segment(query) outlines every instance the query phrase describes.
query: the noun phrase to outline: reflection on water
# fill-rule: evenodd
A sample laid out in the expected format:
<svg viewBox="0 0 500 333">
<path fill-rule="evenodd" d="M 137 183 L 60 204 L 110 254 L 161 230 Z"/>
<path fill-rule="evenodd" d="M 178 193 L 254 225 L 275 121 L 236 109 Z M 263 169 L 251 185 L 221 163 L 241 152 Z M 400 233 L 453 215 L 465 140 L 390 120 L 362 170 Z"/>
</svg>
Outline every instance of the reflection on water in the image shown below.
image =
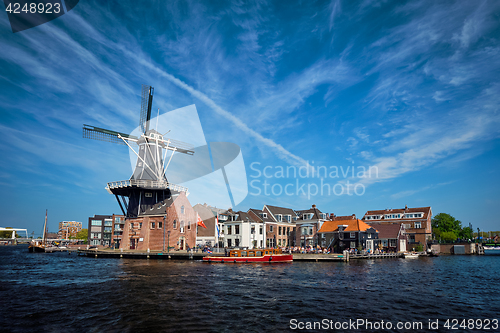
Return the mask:
<svg viewBox="0 0 500 333">
<path fill-rule="evenodd" d="M 191 261 L 173 261 L 97 259 L 59 253 L 46 254 L 28 253 L 25 246 L 0 247 L 0 291 L 2 307 L 1 326 L 15 332 L 33 331 L 74 332 L 201 331 L 205 332 L 262 331 L 288 331 L 293 318 L 303 321 L 320 321 L 324 318 L 339 321 L 361 318 L 376 321 L 422 321 L 427 323 L 429 319 L 466 318 L 495 318 L 500 312 L 500 301 L 496 294 L 499 289 L 500 257 L 476 256 L 445 256 L 436 258 L 363 260 L 346 263 L 236 264 L 213 264 Z"/>
</svg>

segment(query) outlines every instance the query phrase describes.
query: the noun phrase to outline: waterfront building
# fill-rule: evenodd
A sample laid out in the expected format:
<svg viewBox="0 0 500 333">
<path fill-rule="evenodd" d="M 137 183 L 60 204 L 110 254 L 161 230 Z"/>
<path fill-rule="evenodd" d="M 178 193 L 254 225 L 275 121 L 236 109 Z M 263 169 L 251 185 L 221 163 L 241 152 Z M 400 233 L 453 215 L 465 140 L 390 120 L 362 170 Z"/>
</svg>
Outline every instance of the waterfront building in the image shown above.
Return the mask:
<svg viewBox="0 0 500 333">
<path fill-rule="evenodd" d="M 264 205 L 263 212 L 267 212 L 276 223 L 276 247 L 286 247 L 295 246 L 296 222 L 298 219 L 297 213 L 293 209 L 289 208 L 268 205 Z"/>
<path fill-rule="evenodd" d="M 205 203 L 203 204 L 196 204 L 193 208 L 198 215 L 202 220 L 206 227 L 207 228 L 198 227 L 197 231 L 196 244 L 201 247 L 206 246 L 213 247 L 217 247 L 219 240 L 224 238 L 221 235 L 221 230 L 224 224 L 228 217 L 227 210 L 211 206 Z M 220 248 L 224 246 L 223 244 L 219 244 Z M 215 223 L 218 222 L 218 225 Z"/>
<path fill-rule="evenodd" d="M 82 222 L 72 221 L 63 221 L 59 223 L 58 238 L 63 239 L 69 239 L 70 237 L 75 238 L 77 233 L 81 231 L 82 229 Z"/>
<path fill-rule="evenodd" d="M 264 243 L 264 237 L 263 224 L 260 219 L 256 219 L 254 215 L 246 212 L 238 211 L 231 214 L 229 219 L 224 222 L 224 247 L 233 248 L 246 248 L 251 249 L 258 248 L 262 248 Z"/>
<path fill-rule="evenodd" d="M 405 224 L 399 224 L 397 223 L 393 224 L 371 223 L 370 225 L 378 231 L 379 247 L 380 248 L 387 252 L 403 252 L 407 249 L 406 245 L 408 242 L 408 238 L 405 229 Z"/>
<path fill-rule="evenodd" d="M 263 238 L 265 241 L 265 245 L 258 247 L 274 248 L 277 244 L 277 228 L 278 224 L 274 218 L 269 210 L 264 207 L 265 210 L 253 209 L 249 209 L 248 213 L 254 220 L 258 221 L 262 221 L 263 225 Z"/>
<path fill-rule="evenodd" d="M 155 208 L 160 207 L 159 213 L 155 214 L 142 214 L 137 217 L 130 218 L 126 218 L 124 223 L 122 240 L 119 247 L 120 249 L 153 250 L 158 251 L 169 250 L 187 250 L 196 246 L 196 235 L 197 215 L 186 196 L 185 192 L 181 192 L 165 200 L 148 209 L 152 213 L 154 212 Z"/>
<path fill-rule="evenodd" d="M 296 211 L 297 216 L 296 227 L 295 241 L 297 245 L 302 247 L 311 246 L 315 247 L 321 244 L 319 231 L 326 220 L 327 222 L 327 214 L 322 212 L 313 204 L 311 209 L 305 210 Z"/>
<path fill-rule="evenodd" d="M 119 248 L 123 233 L 123 230 L 125 222 L 125 216 L 123 215 L 119 215 L 113 214 L 112 217 L 112 235 L 111 246 L 114 248 Z"/>
<path fill-rule="evenodd" d="M 426 250 L 428 246 L 428 242 L 432 240 L 432 225 L 431 227 L 432 212 L 431 207 L 426 207 L 408 208 L 406 205 L 404 209 L 391 209 L 367 211 L 362 220 L 368 224 L 376 223 L 387 224 L 404 224 L 405 231 L 409 240 L 406 245 L 407 249 L 405 250 L 411 250 L 417 246 L 422 245 L 424 250 Z"/>
<path fill-rule="evenodd" d="M 322 246 L 326 247 L 336 252 L 341 252 L 347 249 L 356 249 L 369 250 L 373 253 L 379 247 L 378 232 L 375 228 L 352 216 L 344 216 L 340 217 L 337 217 L 333 220 L 325 221 L 318 232 L 321 236 Z"/>
<path fill-rule="evenodd" d="M 96 215 L 88 218 L 88 244 L 92 246 L 102 246 L 107 247 L 111 246 L 113 223 L 113 215 Z"/>
</svg>

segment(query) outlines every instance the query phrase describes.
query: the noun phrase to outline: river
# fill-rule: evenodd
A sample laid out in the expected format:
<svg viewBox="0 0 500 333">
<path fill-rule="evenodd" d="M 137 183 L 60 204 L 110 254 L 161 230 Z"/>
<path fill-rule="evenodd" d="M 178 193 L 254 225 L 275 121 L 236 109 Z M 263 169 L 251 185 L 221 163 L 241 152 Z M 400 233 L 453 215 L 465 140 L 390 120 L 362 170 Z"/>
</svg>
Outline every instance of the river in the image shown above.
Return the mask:
<svg viewBox="0 0 500 333">
<path fill-rule="evenodd" d="M 500 317 L 500 256 L 442 256 L 433 258 L 360 260 L 348 262 L 267 264 L 213 264 L 196 261 L 175 261 L 89 258 L 66 253 L 28 253 L 27 246 L 0 246 L 0 327 L 7 332 L 265 332 L 304 331 L 375 332 L 454 332 L 472 331 L 499 332 L 498 321 Z"/>
</svg>

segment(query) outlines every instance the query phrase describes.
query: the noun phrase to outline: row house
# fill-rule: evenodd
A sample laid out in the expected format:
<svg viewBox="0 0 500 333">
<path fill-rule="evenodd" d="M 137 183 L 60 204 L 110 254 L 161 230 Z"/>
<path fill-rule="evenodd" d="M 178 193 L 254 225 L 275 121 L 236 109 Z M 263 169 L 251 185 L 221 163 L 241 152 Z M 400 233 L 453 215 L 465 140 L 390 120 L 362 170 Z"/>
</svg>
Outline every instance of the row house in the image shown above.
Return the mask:
<svg viewBox="0 0 500 333">
<path fill-rule="evenodd" d="M 380 241 L 379 248 L 387 252 L 403 252 L 407 249 L 406 245 L 408 242 L 408 238 L 406 233 L 404 224 L 391 224 L 371 223 L 370 225 L 374 228 L 379 232 L 378 238 Z"/>
<path fill-rule="evenodd" d="M 272 248 L 277 246 L 277 239 L 278 223 L 273 217 L 270 211 L 264 208 L 263 210 L 253 209 L 248 209 L 248 214 L 255 220 L 260 220 L 263 225 L 263 235 L 265 242 L 265 246 L 262 247 L 268 247 Z"/>
<path fill-rule="evenodd" d="M 226 220 L 223 225 L 224 231 L 224 247 L 232 248 L 233 247 L 239 247 L 251 249 L 258 248 L 262 248 L 264 243 L 264 232 L 263 227 L 264 225 L 260 219 L 255 219 L 254 215 L 246 212 L 233 212 L 229 215 L 230 219 Z"/>
<path fill-rule="evenodd" d="M 378 223 L 383 224 L 397 224 L 404 225 L 405 232 L 407 236 L 406 250 L 410 250 L 421 244 L 426 251 L 428 242 L 432 240 L 432 224 L 431 226 L 432 212 L 431 207 L 426 207 L 408 208 L 406 205 L 404 209 L 391 209 L 367 211 L 362 219 L 368 224 Z"/>
<path fill-rule="evenodd" d="M 264 205 L 263 211 L 270 215 L 276 223 L 276 229 L 274 234 L 276 237 L 276 242 L 274 242 L 277 247 L 286 247 L 295 246 L 296 228 L 296 221 L 298 220 L 298 216 L 294 210 L 290 208 L 278 207 L 279 206 Z"/>
<path fill-rule="evenodd" d="M 319 231 L 321 236 L 322 246 L 331 249 L 332 252 L 341 252 L 347 249 L 355 249 L 353 248 L 369 250 L 373 253 L 375 249 L 380 247 L 379 242 L 378 230 L 353 216 L 344 216 L 340 217 L 336 217 L 332 220 L 325 221 Z"/>
<path fill-rule="evenodd" d="M 318 231 L 320 230 L 323 224 L 328 218 L 328 214 L 321 212 L 315 205 L 311 205 L 313 207 L 307 210 L 296 211 L 297 217 L 296 225 L 295 244 L 298 246 L 306 247 L 309 246 L 315 247 L 322 244 L 320 237 L 322 237 Z"/>
</svg>

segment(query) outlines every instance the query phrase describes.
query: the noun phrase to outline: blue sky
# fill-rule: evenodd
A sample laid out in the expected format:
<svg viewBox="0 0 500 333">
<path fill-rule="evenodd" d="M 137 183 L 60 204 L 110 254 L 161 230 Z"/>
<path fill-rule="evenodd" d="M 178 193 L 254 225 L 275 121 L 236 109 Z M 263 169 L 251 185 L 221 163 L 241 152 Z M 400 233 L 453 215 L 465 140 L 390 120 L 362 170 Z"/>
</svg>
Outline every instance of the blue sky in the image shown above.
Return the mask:
<svg viewBox="0 0 500 333">
<path fill-rule="evenodd" d="M 434 214 L 445 212 L 476 228 L 498 230 L 500 138 L 500 3 L 496 1 L 298 1 L 253 2 L 233 1 L 143 1 L 96 2 L 82 0 L 72 11 L 48 23 L 13 35 L 6 13 L 0 15 L 0 128 L 3 138 L 0 142 L 1 226 L 27 228 L 39 235 L 46 208 L 49 212 L 49 227 L 55 231 L 60 220 L 84 221 L 94 214 L 120 213 L 115 198 L 104 190 L 107 182 L 128 179 L 132 173 L 127 147 L 82 139 L 82 123 L 129 133 L 138 125 L 141 83 L 155 87 L 154 107 L 162 113 L 195 104 L 207 142 L 233 142 L 240 146 L 247 172 L 249 195 L 234 208 L 244 210 L 269 204 L 307 210 L 314 203 L 324 212 L 361 217 L 367 210 L 408 207 L 431 206 Z M 293 170 L 305 165 L 322 166 L 328 170 L 375 167 L 379 173 L 371 178 L 348 175 L 322 178 L 280 177 L 279 168 Z M 347 190 L 347 182 L 358 185 L 358 194 L 314 194 L 314 185 Z M 265 195 L 264 180 L 276 191 Z M 268 177 L 258 176 L 267 165 Z M 204 202 L 216 204 L 208 194 Z M 312 191 L 299 191 L 302 185 Z"/>
</svg>

